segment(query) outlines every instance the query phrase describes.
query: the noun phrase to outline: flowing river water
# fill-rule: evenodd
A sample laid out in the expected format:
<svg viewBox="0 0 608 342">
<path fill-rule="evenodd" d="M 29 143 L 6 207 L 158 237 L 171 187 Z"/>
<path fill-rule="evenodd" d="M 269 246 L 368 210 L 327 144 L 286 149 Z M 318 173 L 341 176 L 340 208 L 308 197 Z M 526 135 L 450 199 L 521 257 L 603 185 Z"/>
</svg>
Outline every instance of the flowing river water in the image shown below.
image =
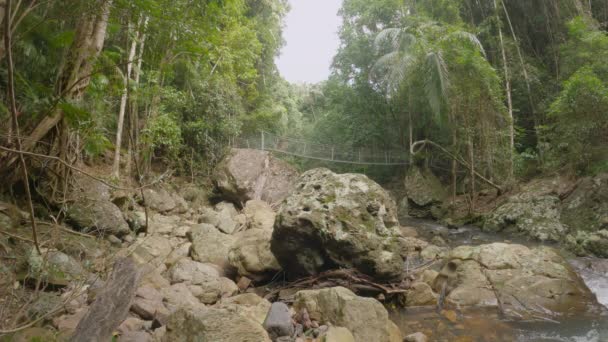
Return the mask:
<svg viewBox="0 0 608 342">
<path fill-rule="evenodd" d="M 392 319 L 406 333 L 420 331 L 430 336 L 430 341 L 469 342 L 520 341 L 525 342 L 541 341 L 546 342 L 608 342 L 608 313 L 574 313 L 551 321 L 535 322 L 520 322 L 504 319 L 496 308 L 484 308 L 459 310 L 440 313 L 434 308 L 407 308 L 409 309 L 392 311 Z M 541 244 L 506 235 L 485 233 L 473 226 L 467 226 L 456 229 L 450 229 L 435 222 L 425 220 L 409 219 L 402 224 L 416 228 L 420 235 L 425 238 L 440 236 L 451 246 L 468 245 L 476 245 L 497 242 L 519 243 L 529 246 L 535 246 Z M 608 259 L 574 257 L 564 253 L 565 257 L 595 295 L 600 303 L 608 309 Z"/>
</svg>

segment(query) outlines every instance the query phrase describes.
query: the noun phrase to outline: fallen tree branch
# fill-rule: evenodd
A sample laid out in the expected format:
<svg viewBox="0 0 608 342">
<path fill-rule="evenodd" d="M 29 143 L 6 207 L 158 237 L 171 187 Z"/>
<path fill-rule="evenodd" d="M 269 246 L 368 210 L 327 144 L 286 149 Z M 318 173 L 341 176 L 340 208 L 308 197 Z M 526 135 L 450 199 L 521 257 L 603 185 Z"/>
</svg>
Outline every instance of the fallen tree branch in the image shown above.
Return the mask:
<svg viewBox="0 0 608 342">
<path fill-rule="evenodd" d="M 394 294 L 405 293 L 409 288 L 409 284 L 406 280 L 398 283 L 393 283 L 381 284 L 373 281 L 370 277 L 359 272 L 354 269 L 338 269 L 331 270 L 312 276 L 300 279 L 275 289 L 266 294 L 265 298 L 271 298 L 277 295 L 282 291 L 286 289 L 301 288 L 307 288 L 316 285 L 317 287 L 324 288 L 338 286 L 344 286 L 356 292 L 363 291 L 372 292 L 376 292 L 388 295 Z"/>
<path fill-rule="evenodd" d="M 419 153 L 425 145 L 430 145 L 438 149 L 449 156 L 456 161 L 462 165 L 470 171 L 472 170 L 471 165 L 457 156 L 450 152 L 446 149 L 440 145 L 430 140 L 423 140 L 415 142 L 411 145 L 410 150 L 411 155 L 415 155 Z M 499 195 L 503 193 L 503 188 L 496 184 L 477 172 L 478 171 L 473 171 L 475 175 L 483 181 L 497 190 Z"/>
</svg>

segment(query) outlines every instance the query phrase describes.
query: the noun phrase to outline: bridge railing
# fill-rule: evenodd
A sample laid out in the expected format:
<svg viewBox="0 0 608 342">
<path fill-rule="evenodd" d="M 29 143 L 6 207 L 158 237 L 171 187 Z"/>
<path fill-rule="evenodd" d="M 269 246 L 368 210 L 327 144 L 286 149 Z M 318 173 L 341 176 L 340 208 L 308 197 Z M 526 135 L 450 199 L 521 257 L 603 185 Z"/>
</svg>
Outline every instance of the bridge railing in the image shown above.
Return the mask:
<svg viewBox="0 0 608 342">
<path fill-rule="evenodd" d="M 238 148 L 248 148 L 276 152 L 299 157 L 332 162 L 367 165 L 407 165 L 409 160 L 409 154 L 404 149 L 374 150 L 376 149 L 354 148 L 334 145 L 322 144 L 312 142 L 295 138 L 280 136 L 267 132 L 261 132 L 256 135 L 235 138 L 232 143 L 232 146 Z"/>
</svg>

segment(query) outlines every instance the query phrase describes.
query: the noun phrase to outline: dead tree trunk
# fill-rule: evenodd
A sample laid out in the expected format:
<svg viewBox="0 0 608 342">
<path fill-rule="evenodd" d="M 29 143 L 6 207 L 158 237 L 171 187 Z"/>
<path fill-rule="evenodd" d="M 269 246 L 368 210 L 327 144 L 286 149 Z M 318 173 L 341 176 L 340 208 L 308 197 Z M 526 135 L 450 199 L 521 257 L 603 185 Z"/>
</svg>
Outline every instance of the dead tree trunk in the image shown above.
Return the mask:
<svg viewBox="0 0 608 342">
<path fill-rule="evenodd" d="M 116 261 L 111 275 L 107 282 L 105 287 L 92 305 L 87 313 L 77 325 L 75 332 L 70 341 L 83 341 L 100 342 L 111 341 L 113 332 L 127 316 L 137 289 L 140 276 L 140 272 L 134 260 L 130 258 L 125 258 Z"/>
</svg>

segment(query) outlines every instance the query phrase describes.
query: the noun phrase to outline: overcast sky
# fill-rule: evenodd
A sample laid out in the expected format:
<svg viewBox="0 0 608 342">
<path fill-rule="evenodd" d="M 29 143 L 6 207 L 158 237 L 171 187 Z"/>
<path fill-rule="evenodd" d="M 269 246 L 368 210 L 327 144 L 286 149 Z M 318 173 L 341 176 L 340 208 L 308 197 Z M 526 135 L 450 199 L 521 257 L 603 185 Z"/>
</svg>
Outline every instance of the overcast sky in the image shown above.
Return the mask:
<svg viewBox="0 0 608 342">
<path fill-rule="evenodd" d="M 328 78 L 330 70 L 330 65 L 339 45 L 338 32 L 341 21 L 337 14 L 343 0 L 290 0 L 291 10 L 286 19 L 286 27 L 284 33 L 286 44 L 283 48 L 281 55 L 277 61 L 278 68 L 285 79 L 294 83 L 300 82 L 315 83 L 322 81 Z"/>
</svg>

